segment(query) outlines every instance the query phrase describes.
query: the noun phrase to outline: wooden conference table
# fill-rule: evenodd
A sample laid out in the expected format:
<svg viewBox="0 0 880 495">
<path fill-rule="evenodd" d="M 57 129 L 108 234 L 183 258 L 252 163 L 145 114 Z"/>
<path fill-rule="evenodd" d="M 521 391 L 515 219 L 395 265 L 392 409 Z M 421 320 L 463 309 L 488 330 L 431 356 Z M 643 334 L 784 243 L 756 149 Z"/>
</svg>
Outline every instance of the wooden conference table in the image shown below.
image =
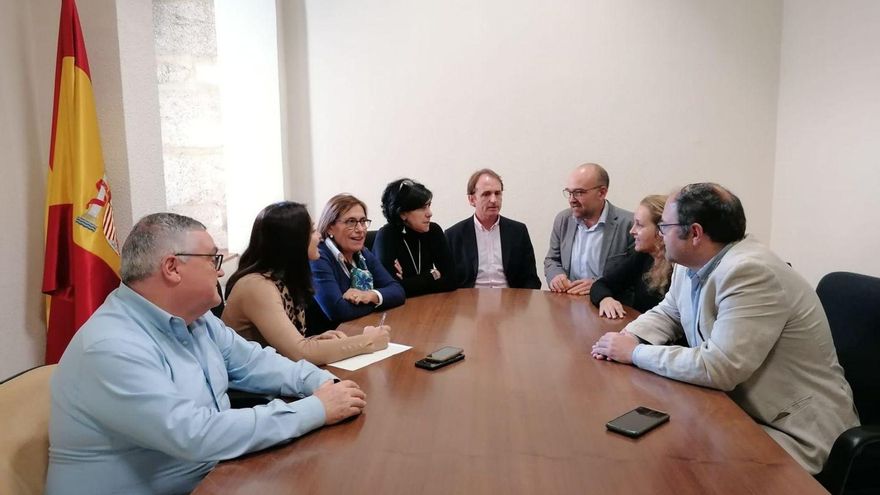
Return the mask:
<svg viewBox="0 0 880 495">
<path fill-rule="evenodd" d="M 351 493 L 388 494 L 556 493 L 693 494 L 795 494 L 826 493 L 821 486 L 723 393 L 669 380 L 630 366 L 594 360 L 589 355 L 590 346 L 603 332 L 619 330 L 625 324 L 600 318 L 585 298 L 539 291 L 507 289 L 483 290 L 472 289 L 408 299 L 404 306 L 387 312 L 393 342 L 410 345 L 413 349 L 353 372 L 330 368 L 339 378 L 356 380 L 368 395 L 365 412 L 355 420 L 317 430 L 286 445 L 219 464 L 195 490 L 195 494 Z M 605 422 L 639 405 L 669 412 L 670 422 L 635 440 L 606 431 Z M 414 367 L 414 362 L 442 344 L 465 348 L 466 360 L 432 372 Z M 361 326 L 378 322 L 376 313 L 355 322 Z"/>
</svg>

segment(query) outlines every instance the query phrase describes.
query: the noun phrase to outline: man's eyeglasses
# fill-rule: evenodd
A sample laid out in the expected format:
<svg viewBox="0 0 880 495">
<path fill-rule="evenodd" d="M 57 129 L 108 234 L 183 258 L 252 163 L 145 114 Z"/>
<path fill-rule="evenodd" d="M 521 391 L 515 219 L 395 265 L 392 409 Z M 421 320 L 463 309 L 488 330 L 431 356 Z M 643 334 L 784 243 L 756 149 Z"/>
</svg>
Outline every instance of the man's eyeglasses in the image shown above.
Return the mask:
<svg viewBox="0 0 880 495">
<path fill-rule="evenodd" d="M 175 253 L 174 256 L 187 256 L 204 257 L 208 257 L 212 258 L 215 270 L 219 271 L 221 267 L 224 255 L 219 253 L 213 254 L 206 254 L 184 253 Z"/>
<path fill-rule="evenodd" d="M 358 219 L 350 218 L 344 221 L 338 222 L 345 225 L 348 230 L 354 230 L 359 223 L 364 229 L 368 229 L 371 224 L 372 220 L 365 218 Z"/>
<path fill-rule="evenodd" d="M 689 224 L 681 223 L 658 223 L 657 225 L 658 229 L 661 234 L 661 235 L 665 235 L 668 231 L 668 227 L 679 226 L 689 226 Z"/>
<path fill-rule="evenodd" d="M 563 189 L 562 193 L 565 198 L 569 199 L 573 196 L 578 200 L 591 190 L 598 189 L 606 186 L 603 185 L 599 185 L 590 188 L 584 189 L 579 189 L 571 190 L 567 188 Z"/>
</svg>

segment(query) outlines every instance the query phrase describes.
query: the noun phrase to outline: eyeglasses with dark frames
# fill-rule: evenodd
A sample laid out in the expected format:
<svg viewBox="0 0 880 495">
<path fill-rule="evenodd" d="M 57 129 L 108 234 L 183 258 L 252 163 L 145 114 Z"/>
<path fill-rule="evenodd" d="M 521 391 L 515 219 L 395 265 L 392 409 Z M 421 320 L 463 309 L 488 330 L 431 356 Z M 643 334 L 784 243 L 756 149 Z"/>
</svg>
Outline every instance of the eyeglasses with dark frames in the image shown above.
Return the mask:
<svg viewBox="0 0 880 495">
<path fill-rule="evenodd" d="M 367 218 L 356 219 L 354 218 L 350 218 L 343 221 L 337 221 L 345 225 L 346 229 L 350 230 L 354 230 L 357 225 L 361 225 L 364 229 L 368 229 L 371 224 L 372 220 Z"/>
<path fill-rule="evenodd" d="M 563 195 L 566 199 L 570 199 L 573 195 L 577 199 L 579 199 L 587 193 L 592 190 L 601 188 L 606 186 L 602 185 L 599 185 L 585 189 L 579 189 L 571 190 L 567 188 L 562 190 Z"/>
<path fill-rule="evenodd" d="M 688 226 L 691 224 L 681 223 L 662 223 L 662 222 L 657 224 L 657 227 L 659 231 L 662 235 L 664 235 L 668 232 L 667 228 L 669 227 L 678 226 Z"/>
<path fill-rule="evenodd" d="M 176 253 L 173 255 L 178 256 L 205 257 L 213 258 L 212 260 L 216 271 L 219 271 L 221 267 L 223 261 L 224 255 L 220 253 L 210 254 L 183 253 Z"/>
</svg>

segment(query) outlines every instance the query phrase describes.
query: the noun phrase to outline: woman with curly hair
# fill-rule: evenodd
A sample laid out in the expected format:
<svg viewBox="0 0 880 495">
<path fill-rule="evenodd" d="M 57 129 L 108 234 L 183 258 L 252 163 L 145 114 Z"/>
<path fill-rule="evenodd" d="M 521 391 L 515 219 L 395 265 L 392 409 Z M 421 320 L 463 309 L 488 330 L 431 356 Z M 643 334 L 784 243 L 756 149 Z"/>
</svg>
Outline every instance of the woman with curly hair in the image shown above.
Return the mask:
<svg viewBox="0 0 880 495">
<path fill-rule="evenodd" d="M 611 318 L 622 318 L 625 312 L 620 301 L 625 295 L 632 294 L 633 298 L 631 306 L 639 312 L 644 312 L 653 307 L 663 299 L 669 287 L 673 265 L 665 257 L 665 245 L 658 226 L 667 197 L 663 195 L 651 195 L 644 198 L 634 213 L 634 220 L 630 233 L 635 239 L 634 252 L 627 253 L 625 258 L 611 263 L 604 276 L 596 281 L 590 289 L 590 301 L 599 308 L 600 316 Z"/>
</svg>

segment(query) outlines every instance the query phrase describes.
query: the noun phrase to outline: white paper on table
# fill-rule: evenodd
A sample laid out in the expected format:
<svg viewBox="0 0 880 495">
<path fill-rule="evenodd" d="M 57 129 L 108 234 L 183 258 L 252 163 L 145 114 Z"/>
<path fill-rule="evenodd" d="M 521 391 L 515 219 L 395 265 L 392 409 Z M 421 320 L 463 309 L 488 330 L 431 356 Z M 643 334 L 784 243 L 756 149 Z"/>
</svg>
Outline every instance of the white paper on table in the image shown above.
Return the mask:
<svg viewBox="0 0 880 495">
<path fill-rule="evenodd" d="M 389 343 L 387 348 L 373 353 L 360 355 L 345 359 L 332 363 L 328 363 L 328 365 L 350 371 L 354 371 L 399 353 L 409 350 L 412 346 L 400 345 L 402 344 Z"/>
</svg>

